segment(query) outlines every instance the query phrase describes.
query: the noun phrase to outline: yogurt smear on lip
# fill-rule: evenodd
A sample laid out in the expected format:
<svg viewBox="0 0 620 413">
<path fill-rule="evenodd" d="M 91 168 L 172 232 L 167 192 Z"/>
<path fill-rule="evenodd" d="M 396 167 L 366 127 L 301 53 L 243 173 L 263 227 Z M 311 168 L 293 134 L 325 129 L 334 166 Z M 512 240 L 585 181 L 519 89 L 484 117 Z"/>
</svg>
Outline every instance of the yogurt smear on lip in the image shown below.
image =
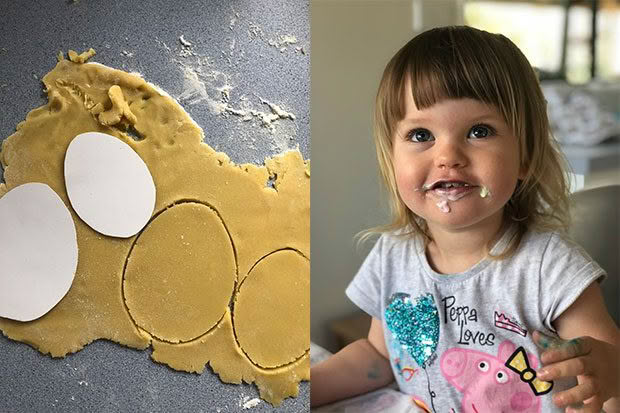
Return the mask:
<svg viewBox="0 0 620 413">
<path fill-rule="evenodd" d="M 467 184 L 449 187 L 438 187 L 434 189 L 431 189 L 434 184 L 427 184 L 419 188 L 415 189 L 415 191 L 423 191 L 426 197 L 430 196 L 436 200 L 436 205 L 442 212 L 447 213 L 451 212 L 449 201 L 456 201 L 460 199 L 471 192 L 476 188 L 480 188 L 479 193 L 480 197 L 483 198 L 489 197 L 491 194 L 487 187 L 483 185 L 479 187 Z"/>
<path fill-rule="evenodd" d="M 469 185 L 465 186 L 447 188 L 440 187 L 427 191 L 442 197 L 445 196 L 451 200 L 457 200 L 455 199 L 451 199 L 458 196 L 460 198 L 471 191 L 476 187 Z"/>
</svg>

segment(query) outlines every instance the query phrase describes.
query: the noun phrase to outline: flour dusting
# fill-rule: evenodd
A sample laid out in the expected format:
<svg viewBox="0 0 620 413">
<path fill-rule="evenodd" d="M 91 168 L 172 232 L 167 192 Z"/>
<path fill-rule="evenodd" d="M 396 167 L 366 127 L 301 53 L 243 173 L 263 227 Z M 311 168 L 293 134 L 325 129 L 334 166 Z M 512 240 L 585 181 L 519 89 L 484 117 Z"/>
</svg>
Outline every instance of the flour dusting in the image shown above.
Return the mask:
<svg viewBox="0 0 620 413">
<path fill-rule="evenodd" d="M 237 140 L 245 144 L 246 148 L 257 153 L 267 144 L 271 153 L 282 153 L 299 147 L 295 140 L 298 132 L 297 117 L 293 108 L 286 102 L 277 101 L 262 91 L 248 89 L 247 85 L 252 84 L 251 79 L 243 79 L 238 71 L 237 66 L 247 64 L 246 47 L 248 54 L 256 53 L 258 47 L 267 52 L 271 48 L 276 48 L 282 53 L 288 50 L 305 55 L 305 49 L 294 34 L 267 33 L 260 25 L 247 19 L 232 8 L 227 27 L 231 34 L 217 55 L 205 55 L 199 45 L 180 34 L 176 47 L 171 47 L 161 40 L 155 39 L 178 66 L 182 77 L 182 89 L 170 94 L 189 112 L 195 113 L 203 109 L 230 124 L 225 127 L 230 134 L 230 140 Z"/>
<path fill-rule="evenodd" d="M 295 36 L 288 34 L 284 35 L 280 35 L 277 39 L 269 39 L 268 42 L 269 45 L 278 49 L 282 52 L 286 51 L 288 46 L 292 44 L 297 44 L 297 39 Z"/>
<path fill-rule="evenodd" d="M 243 409 L 248 409 L 252 408 L 256 406 L 261 402 L 259 398 L 255 398 L 245 402 L 243 405 Z"/>
<path fill-rule="evenodd" d="M 262 137 L 256 132 L 262 130 L 268 133 L 267 138 L 273 151 L 282 152 L 293 149 L 297 130 L 295 123 L 297 116 L 286 104 L 278 103 L 256 95 L 234 94 L 235 89 L 240 81 L 239 76 L 217 66 L 212 58 L 201 54 L 193 50 L 191 43 L 183 38 L 181 50 L 177 50 L 177 57 L 173 58 L 180 68 L 183 78 L 183 89 L 176 97 L 177 102 L 185 106 L 205 105 L 211 113 L 226 119 L 236 119 L 238 123 L 234 129 L 236 138 L 246 142 L 250 148 L 255 148 L 256 137 Z M 294 36 L 282 36 L 279 44 L 290 44 L 297 41 Z M 262 35 L 262 29 L 250 22 L 248 30 Z M 237 41 L 234 37 L 230 44 L 231 56 L 237 45 Z M 169 50 L 163 42 L 164 49 Z M 229 66 L 233 66 L 229 60 Z"/>
<path fill-rule="evenodd" d="M 179 38 L 180 43 L 185 47 L 191 47 L 192 45 L 192 43 L 188 41 L 184 38 L 184 35 L 181 35 Z"/>
<path fill-rule="evenodd" d="M 259 398 L 251 398 L 242 393 L 240 396 L 240 399 L 238 403 L 238 407 L 243 408 L 244 410 L 252 408 L 257 406 L 261 401 Z"/>
<path fill-rule="evenodd" d="M 235 16 L 231 17 L 229 24 L 229 29 L 232 30 L 233 30 L 238 18 L 239 18 L 239 13 L 235 12 L 233 8 L 233 11 L 234 15 Z"/>
</svg>

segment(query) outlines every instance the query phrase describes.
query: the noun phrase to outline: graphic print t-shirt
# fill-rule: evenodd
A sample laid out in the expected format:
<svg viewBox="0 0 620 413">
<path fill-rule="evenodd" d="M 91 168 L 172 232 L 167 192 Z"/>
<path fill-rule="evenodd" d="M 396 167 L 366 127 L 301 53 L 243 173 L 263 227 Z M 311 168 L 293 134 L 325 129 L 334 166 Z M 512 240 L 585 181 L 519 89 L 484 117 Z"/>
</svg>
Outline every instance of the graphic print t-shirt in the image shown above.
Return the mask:
<svg viewBox="0 0 620 413">
<path fill-rule="evenodd" d="M 516 254 L 507 259 L 497 261 L 484 259 L 463 273 L 446 275 L 435 272 L 426 259 L 423 243 L 417 238 L 402 238 L 387 234 L 379 239 L 345 292 L 349 298 L 364 311 L 382 321 L 386 343 L 394 375 L 401 391 L 411 395 L 416 403 L 429 411 L 473 413 L 494 412 L 561 412 L 552 403 L 551 394 L 576 385 L 574 379 L 546 382 L 535 378 L 535 372 L 540 366 L 539 351 L 531 339 L 531 331 L 538 330 L 552 336 L 557 335 L 551 323 L 568 308 L 591 283 L 604 277 L 605 273 L 580 247 L 555 233 L 530 232 L 526 234 Z M 497 254 L 504 249 L 513 233 L 512 229 L 503 234 L 490 253 Z"/>
</svg>

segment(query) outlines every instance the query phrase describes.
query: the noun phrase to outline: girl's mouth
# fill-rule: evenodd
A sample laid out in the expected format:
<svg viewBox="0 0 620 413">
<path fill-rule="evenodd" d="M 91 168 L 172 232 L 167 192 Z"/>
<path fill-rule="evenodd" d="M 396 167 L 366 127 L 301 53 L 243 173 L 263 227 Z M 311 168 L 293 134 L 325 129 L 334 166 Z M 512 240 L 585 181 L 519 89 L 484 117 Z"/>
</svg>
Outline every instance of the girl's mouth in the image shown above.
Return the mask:
<svg viewBox="0 0 620 413">
<path fill-rule="evenodd" d="M 436 186 L 435 188 L 428 190 L 431 192 L 442 197 L 450 198 L 465 194 L 472 191 L 477 187 L 470 185 L 467 184 L 463 185 L 441 186 Z"/>
<path fill-rule="evenodd" d="M 441 180 L 434 183 L 424 185 L 415 191 L 421 191 L 427 194 L 433 194 L 443 198 L 451 198 L 457 196 L 461 194 L 466 194 L 478 186 L 461 181 L 447 181 Z"/>
<path fill-rule="evenodd" d="M 422 191 L 425 196 L 430 196 L 436 200 L 437 207 L 443 212 L 446 213 L 452 212 L 448 201 L 456 201 L 474 192 L 479 188 L 479 194 L 481 198 L 485 198 L 490 195 L 487 187 L 474 185 L 458 181 L 438 181 L 430 185 L 425 185 L 422 187 L 415 190 L 418 191 Z"/>
<path fill-rule="evenodd" d="M 441 189 L 447 189 L 463 187 L 472 187 L 476 186 L 464 181 L 454 180 L 437 180 L 436 182 L 430 183 L 425 184 L 421 187 L 415 190 L 425 192 L 430 190 Z"/>
</svg>

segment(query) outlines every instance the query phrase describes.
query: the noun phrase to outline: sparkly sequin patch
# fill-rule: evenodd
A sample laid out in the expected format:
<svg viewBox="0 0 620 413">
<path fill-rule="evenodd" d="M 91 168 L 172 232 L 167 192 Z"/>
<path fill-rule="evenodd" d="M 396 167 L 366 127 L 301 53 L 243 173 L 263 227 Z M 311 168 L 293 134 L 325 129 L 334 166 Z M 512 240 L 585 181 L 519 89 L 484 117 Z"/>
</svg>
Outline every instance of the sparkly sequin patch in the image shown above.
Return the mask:
<svg viewBox="0 0 620 413">
<path fill-rule="evenodd" d="M 436 350 L 439 338 L 439 316 L 432 294 L 426 294 L 413 299 L 406 293 L 396 293 L 390 298 L 390 302 L 385 311 L 385 320 L 389 330 L 400 345 L 417 363 L 421 367 L 425 368 L 425 364 Z"/>
</svg>

